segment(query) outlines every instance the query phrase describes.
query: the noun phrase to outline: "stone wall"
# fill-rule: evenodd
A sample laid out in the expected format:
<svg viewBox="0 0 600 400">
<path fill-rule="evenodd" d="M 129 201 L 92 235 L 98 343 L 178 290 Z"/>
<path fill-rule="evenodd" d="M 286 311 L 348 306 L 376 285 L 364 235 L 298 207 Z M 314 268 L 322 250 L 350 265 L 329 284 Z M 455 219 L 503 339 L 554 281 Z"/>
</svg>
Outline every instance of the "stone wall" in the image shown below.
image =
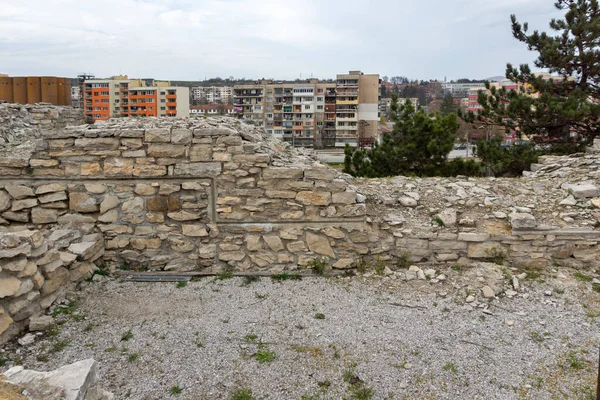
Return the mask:
<svg viewBox="0 0 600 400">
<path fill-rule="evenodd" d="M 399 259 L 419 263 L 465 263 L 480 259 L 492 259 L 530 266 L 545 266 L 557 262 L 579 266 L 589 266 L 597 254 L 598 233 L 592 220 L 586 219 L 594 200 L 586 197 L 600 194 L 584 188 L 591 183 L 582 181 L 570 186 L 537 176 L 513 180 L 442 178 L 423 179 L 398 177 L 390 180 L 356 180 L 320 164 L 311 153 L 295 150 L 234 118 L 159 120 L 120 119 L 98 124 L 45 131 L 28 157 L 3 157 L 0 188 L 0 222 L 6 229 L 72 227 L 102 234 L 106 242 L 105 262 L 148 270 L 198 271 L 218 272 L 225 268 L 275 271 L 304 269 L 316 257 L 327 257 L 333 268 L 351 268 L 357 260 L 383 260 L 392 265 Z M 595 154 L 570 161 L 570 171 L 575 164 L 596 169 L 600 164 Z M 547 194 L 557 190 L 560 197 L 570 192 L 581 197 L 568 207 Z M 563 224 L 575 206 L 582 217 L 573 224 Z M 543 160 L 539 171 L 547 170 L 543 163 L 555 163 L 554 159 Z M 557 206 L 565 207 L 565 213 L 555 212 Z"/>
<path fill-rule="evenodd" d="M 104 241 L 102 235 L 98 233 L 87 234 L 83 231 L 75 229 L 57 229 L 43 232 L 38 230 L 22 230 L 0 233 L 0 344 L 5 342 L 21 330 L 28 326 L 31 318 L 42 314 L 72 285 L 90 276 L 97 267 L 92 263 L 104 255 Z"/>
<path fill-rule="evenodd" d="M 340 174 L 274 140 L 268 140 L 253 127 L 231 118 L 216 120 L 154 120 L 143 125 L 137 120 L 123 120 L 46 132 L 28 159 L 5 159 L 3 173 L 5 178 L 0 184 L 0 223 L 7 225 L 48 226 L 75 224 L 91 224 L 106 240 L 105 260 L 144 269 L 190 271 L 222 268 L 283 270 L 305 265 L 316 256 L 323 255 L 347 264 L 359 252 L 367 252 L 363 245 L 352 243 L 352 234 L 367 229 L 364 223 L 365 202 Z"/>
<path fill-rule="evenodd" d="M 2 103 L 0 106 L 0 143 L 22 143 L 42 136 L 42 131 L 46 131 L 60 129 L 72 125 L 80 125 L 84 122 L 82 109 L 63 106 L 56 106 L 45 103 L 23 105 Z"/>
</svg>

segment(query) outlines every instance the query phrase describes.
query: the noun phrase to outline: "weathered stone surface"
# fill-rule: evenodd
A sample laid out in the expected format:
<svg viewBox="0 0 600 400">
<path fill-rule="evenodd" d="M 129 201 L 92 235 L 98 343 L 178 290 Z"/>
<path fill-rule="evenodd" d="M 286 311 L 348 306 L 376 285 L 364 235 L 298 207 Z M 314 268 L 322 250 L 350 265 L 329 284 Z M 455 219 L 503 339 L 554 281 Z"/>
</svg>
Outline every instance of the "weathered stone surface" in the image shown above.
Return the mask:
<svg viewBox="0 0 600 400">
<path fill-rule="evenodd" d="M 57 192 L 49 193 L 44 195 L 38 196 L 38 200 L 39 200 L 41 204 L 51 203 L 59 201 L 67 200 L 68 199 L 67 194 L 65 191 L 59 191 Z"/>
<path fill-rule="evenodd" d="M 54 326 L 55 322 L 51 316 L 41 316 L 39 317 L 31 317 L 29 323 L 29 330 L 33 332 L 38 331 L 44 331 L 49 329 Z"/>
<path fill-rule="evenodd" d="M 301 252 L 306 252 L 307 250 L 305 243 L 302 241 L 296 241 L 287 244 L 287 248 L 290 252 L 294 253 Z"/>
<path fill-rule="evenodd" d="M 309 205 L 326 206 L 331 203 L 331 192 L 316 192 L 302 191 L 297 194 L 295 198 L 296 200 L 305 205 Z"/>
<path fill-rule="evenodd" d="M 335 258 L 335 255 L 331 247 L 328 239 L 324 236 L 318 235 L 311 232 L 306 232 L 306 241 L 309 249 L 314 252 L 320 254 L 325 255 L 331 258 Z"/>
<path fill-rule="evenodd" d="M 0 298 L 10 297 L 15 295 L 18 292 L 21 285 L 21 281 L 14 277 L 4 276 L 6 277 L 0 277 Z"/>
<path fill-rule="evenodd" d="M 134 165 L 133 176 L 140 177 L 157 177 L 166 175 L 167 171 L 166 166 L 162 165 L 141 165 L 137 164 Z"/>
<path fill-rule="evenodd" d="M 495 297 L 495 293 L 493 289 L 492 288 L 488 286 L 484 286 L 482 289 L 482 293 L 484 298 L 491 298 Z"/>
<path fill-rule="evenodd" d="M 105 160 L 104 165 L 104 174 L 108 176 L 132 176 L 134 168 L 134 159 L 115 157 L 110 157 Z"/>
<path fill-rule="evenodd" d="M 100 183 L 88 183 L 84 184 L 84 186 L 87 191 L 91 193 L 98 194 L 106 193 L 107 187 L 105 184 Z"/>
<path fill-rule="evenodd" d="M 490 237 L 490 235 L 486 233 L 472 233 L 460 232 L 458 236 L 458 240 L 468 242 L 483 242 L 487 241 Z"/>
<path fill-rule="evenodd" d="M 187 144 L 191 143 L 192 139 L 192 131 L 189 129 L 177 128 L 173 128 L 171 131 L 171 143 L 176 144 Z"/>
<path fill-rule="evenodd" d="M 176 164 L 174 170 L 174 176 L 183 176 L 206 177 L 212 177 L 216 176 L 220 174 L 222 170 L 221 163 L 213 162 L 206 162 L 202 163 Z"/>
<path fill-rule="evenodd" d="M 136 197 L 132 199 L 123 203 L 121 207 L 122 212 L 126 214 L 137 214 L 141 213 L 144 209 L 144 200 L 140 197 Z"/>
<path fill-rule="evenodd" d="M 168 144 L 148 144 L 148 156 L 153 157 L 168 157 L 177 158 L 184 157 L 186 148 L 184 145 Z"/>
<path fill-rule="evenodd" d="M 211 145 L 192 145 L 190 152 L 190 162 L 208 162 L 213 161 L 213 153 Z M 214 161 L 220 161 L 219 159 Z"/>
<path fill-rule="evenodd" d="M 297 193 L 293 191 L 273 190 L 266 190 L 264 195 L 268 198 L 288 199 L 292 199 L 296 198 Z"/>
<path fill-rule="evenodd" d="M 573 196 L 576 198 L 585 198 L 596 197 L 600 195 L 600 192 L 596 186 L 591 184 L 581 184 L 577 185 L 569 185 L 568 187 L 572 192 Z"/>
<path fill-rule="evenodd" d="M 304 170 L 304 176 L 306 179 L 310 179 L 327 181 L 331 181 L 337 177 L 338 172 L 332 169 L 318 168 L 320 169 L 315 168 L 311 169 Z"/>
<path fill-rule="evenodd" d="M 489 242 L 487 243 L 470 244 L 468 248 L 468 258 L 488 259 L 499 255 L 506 254 L 506 250 L 497 243 Z"/>
<path fill-rule="evenodd" d="M 61 183 L 53 183 L 51 184 L 46 184 L 38 186 L 35 191 L 35 194 L 39 196 L 40 195 L 51 193 L 66 191 L 66 185 Z"/>
<path fill-rule="evenodd" d="M 12 258 L 18 256 L 22 254 L 26 256 L 31 256 L 31 245 L 27 243 L 22 243 L 16 247 L 12 247 L 4 248 L 0 247 L 0 259 L 8 258 Z M 2 244 L 7 243 L 4 239 Z"/>
<path fill-rule="evenodd" d="M 301 179 L 304 175 L 303 169 L 297 168 L 292 168 L 274 167 L 270 167 L 263 170 L 263 179 Z"/>
<path fill-rule="evenodd" d="M 149 184 L 141 183 L 139 183 L 135 185 L 134 193 L 141 196 L 150 196 L 156 194 L 157 190 L 157 188 L 156 187 Z"/>
<path fill-rule="evenodd" d="M 246 237 L 246 244 L 248 251 L 258 251 L 262 250 L 262 246 L 261 237 L 256 235 L 250 235 Z"/>
<path fill-rule="evenodd" d="M 33 189 L 27 186 L 19 185 L 6 185 L 5 188 L 13 199 L 17 200 L 26 198 L 27 197 L 33 197 L 34 195 Z"/>
<path fill-rule="evenodd" d="M 71 364 L 50 372 L 39 372 L 31 370 L 25 370 L 22 366 L 14 367 L 4 373 L 8 382 L 19 385 L 23 385 L 28 392 L 37 393 L 54 393 L 51 398 L 54 399 L 77 400 L 91 399 L 85 395 L 96 390 L 90 390 L 98 385 L 98 364 L 92 359 L 88 359 Z M 108 391 L 104 400 L 112 400 L 112 395 Z"/>
<path fill-rule="evenodd" d="M 31 219 L 32 223 L 37 224 L 41 224 L 54 223 L 58 221 L 59 212 L 55 209 L 51 209 L 36 207 L 31 210 Z"/>
<path fill-rule="evenodd" d="M 5 191 L 1 190 L 0 191 L 0 212 L 4 211 L 10 208 L 11 204 L 11 198 Z"/>
<path fill-rule="evenodd" d="M 205 225 L 188 225 L 184 224 L 183 226 L 182 224 L 182 232 L 184 236 L 197 237 L 205 237 L 209 235 Z"/>
<path fill-rule="evenodd" d="M 98 211 L 98 206 L 96 198 L 91 196 L 86 193 L 80 192 L 73 192 L 69 194 L 69 208 L 74 211 L 86 213 Z"/>
<path fill-rule="evenodd" d="M 219 260 L 224 261 L 240 261 L 244 259 L 246 255 L 242 252 L 221 252 L 219 255 Z"/>
<path fill-rule="evenodd" d="M 457 219 L 457 213 L 455 209 L 446 209 L 439 213 L 438 216 L 446 227 L 453 227 L 456 225 Z"/>
<path fill-rule="evenodd" d="M 514 213 L 510 215 L 510 219 L 511 225 L 513 229 L 526 229 L 535 228 L 537 225 L 535 218 L 531 214 L 521 213 Z"/>
<path fill-rule="evenodd" d="M 166 197 L 160 196 L 156 196 L 158 197 L 152 197 L 147 199 L 146 206 L 149 211 L 167 211 L 168 209 L 168 200 Z"/>
<path fill-rule="evenodd" d="M 338 269 L 346 269 L 351 268 L 354 261 L 352 259 L 348 258 L 342 258 L 334 263 L 332 266 L 333 268 Z"/>
<path fill-rule="evenodd" d="M 107 211 L 112 209 L 116 207 L 120 204 L 120 201 L 118 197 L 113 195 L 106 195 L 100 204 L 100 212 L 103 214 Z"/>
<path fill-rule="evenodd" d="M 27 265 L 28 261 L 26 256 L 22 255 L 16 257 L 0 259 L 0 270 L 8 271 L 13 272 L 19 272 L 24 270 Z"/>
<path fill-rule="evenodd" d="M 146 129 L 145 134 L 145 142 L 152 143 L 167 143 L 171 141 L 171 134 L 170 129 Z"/>
<path fill-rule="evenodd" d="M 180 211 L 176 212 L 170 212 L 166 215 L 170 218 L 176 221 L 187 221 L 196 220 L 201 218 L 199 214 L 186 211 Z"/>
<path fill-rule="evenodd" d="M 272 235 L 266 235 L 268 236 L 263 236 L 263 239 L 271 250 L 277 252 L 284 250 L 284 246 L 282 241 L 278 236 Z"/>
<path fill-rule="evenodd" d="M 16 200 L 12 203 L 11 211 L 16 212 L 14 211 L 19 211 L 24 209 L 28 209 L 34 207 L 38 204 L 38 200 L 34 198 L 30 199 Z"/>
<path fill-rule="evenodd" d="M 335 204 L 352 204 L 356 203 L 356 192 L 352 191 L 347 191 L 345 192 L 333 193 L 332 196 L 332 202 Z"/>
</svg>

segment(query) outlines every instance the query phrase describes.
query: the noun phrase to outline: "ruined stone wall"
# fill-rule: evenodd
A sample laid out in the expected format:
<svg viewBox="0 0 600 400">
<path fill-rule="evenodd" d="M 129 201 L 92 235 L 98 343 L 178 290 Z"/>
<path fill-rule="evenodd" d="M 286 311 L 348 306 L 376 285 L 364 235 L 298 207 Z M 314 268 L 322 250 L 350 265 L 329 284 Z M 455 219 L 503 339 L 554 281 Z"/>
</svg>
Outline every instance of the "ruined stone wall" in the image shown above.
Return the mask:
<svg viewBox="0 0 600 400">
<path fill-rule="evenodd" d="M 58 229 L 50 231 L 42 232 L 38 230 L 18 230 L 14 232 L 0 232 L 0 345 L 26 327 L 35 328 L 30 326 L 30 319 L 42 314 L 72 285 L 90 276 L 96 267 L 92 263 L 104 255 L 104 241 L 101 234 L 86 234 L 80 230 L 72 229 Z"/>
<path fill-rule="evenodd" d="M 600 215 L 593 210 L 599 192 L 594 185 L 600 166 L 596 153 L 558 161 L 552 158 L 542 159 L 533 176 L 516 179 L 433 178 L 429 179 L 399 177 L 383 180 L 356 180 L 320 164 L 312 155 L 292 148 L 233 118 L 191 119 L 180 120 L 154 119 L 149 120 L 125 119 L 43 132 L 28 157 L 11 157 L 9 150 L 2 159 L 0 190 L 0 225 L 6 230 L 23 228 L 81 227 L 101 233 L 107 244 L 103 259 L 113 265 L 126 265 L 146 270 L 203 271 L 217 272 L 228 266 L 237 270 L 274 271 L 304 269 L 316 257 L 327 257 L 334 268 L 351 268 L 357 260 L 383 261 L 392 267 L 399 259 L 419 263 L 468 263 L 475 260 L 497 260 L 528 267 L 541 267 L 559 263 L 581 267 L 590 266 L 599 254 L 597 225 Z M 577 168 L 587 168 L 583 176 Z"/>
<path fill-rule="evenodd" d="M 218 270 L 227 265 L 239 269 L 293 269 L 322 254 L 347 266 L 356 255 L 357 249 L 364 253 L 369 251 L 352 242 L 350 233 L 367 229 L 364 223 L 365 201 L 337 172 L 321 165 L 313 159 L 296 153 L 278 141 L 270 141 L 252 127 L 234 119 L 220 120 L 155 120 L 150 124 L 142 124 L 137 120 L 125 120 L 46 132 L 29 159 L 8 159 L 4 161 L 3 179 L 0 185 L 0 222 L 6 225 L 43 226 L 82 224 L 93 224 L 106 240 L 105 260 L 145 269 L 191 271 L 213 268 Z"/>
<path fill-rule="evenodd" d="M 43 131 L 59 129 L 72 125 L 80 125 L 84 122 L 82 109 L 63 106 L 56 106 L 45 103 L 21 105 L 19 104 L 3 104 L 0 104 L 0 143 L 21 143 L 41 137 Z"/>
</svg>

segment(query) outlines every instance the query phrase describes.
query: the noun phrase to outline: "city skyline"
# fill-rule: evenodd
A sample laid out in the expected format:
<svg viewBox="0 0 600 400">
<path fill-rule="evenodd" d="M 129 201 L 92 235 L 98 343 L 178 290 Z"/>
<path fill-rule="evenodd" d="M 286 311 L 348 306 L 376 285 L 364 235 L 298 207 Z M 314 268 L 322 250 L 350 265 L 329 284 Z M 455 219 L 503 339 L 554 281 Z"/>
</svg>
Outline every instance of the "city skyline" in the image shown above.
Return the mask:
<svg viewBox="0 0 600 400">
<path fill-rule="evenodd" d="M 339 70 L 359 69 L 382 76 L 400 75 L 418 79 L 450 79 L 465 78 L 480 79 L 503 74 L 506 63 L 532 63 L 535 55 L 511 36 L 509 15 L 515 13 L 520 21 L 529 22 L 532 30 L 549 31 L 547 20 L 559 15 L 551 2 L 543 0 L 520 0 L 488 1 L 462 0 L 450 3 L 434 0 L 419 4 L 379 1 L 375 7 L 365 7 L 357 1 L 323 3 L 307 0 L 293 6 L 276 1 L 232 0 L 213 0 L 202 2 L 201 6 L 189 1 L 110 1 L 86 4 L 65 0 L 49 2 L 33 1 L 25 6 L 14 0 L 7 0 L 0 11 L 0 55 L 4 61 L 0 72 L 12 75 L 44 75 L 73 76 L 88 71 L 101 78 L 122 73 L 130 76 L 172 80 L 199 80 L 210 77 L 294 79 L 313 77 L 331 80 Z"/>
</svg>

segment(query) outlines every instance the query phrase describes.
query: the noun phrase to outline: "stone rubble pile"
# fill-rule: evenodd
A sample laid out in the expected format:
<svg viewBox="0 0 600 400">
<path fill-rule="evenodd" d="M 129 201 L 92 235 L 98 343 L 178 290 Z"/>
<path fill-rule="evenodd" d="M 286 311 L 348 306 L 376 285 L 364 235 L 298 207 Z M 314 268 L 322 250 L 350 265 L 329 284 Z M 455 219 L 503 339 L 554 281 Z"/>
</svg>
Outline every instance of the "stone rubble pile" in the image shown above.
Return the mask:
<svg viewBox="0 0 600 400">
<path fill-rule="evenodd" d="M 0 343 L 4 343 L 9 339 L 27 327 L 33 332 L 48 326 L 47 318 L 39 317 L 74 284 L 92 276 L 96 268 L 94 262 L 102 257 L 104 250 L 104 239 L 100 233 L 87 234 L 77 229 L 65 228 L 46 231 L 32 230 L 18 230 L 11 232 L 0 232 Z"/>
<path fill-rule="evenodd" d="M 57 106 L 46 103 L 30 104 L 25 105 L 4 103 L 0 103 L 0 143 L 16 143 L 21 144 L 42 137 L 42 132 L 56 129 L 72 125 L 79 125 L 83 123 L 83 110 L 77 108 L 62 106 Z"/>
</svg>

